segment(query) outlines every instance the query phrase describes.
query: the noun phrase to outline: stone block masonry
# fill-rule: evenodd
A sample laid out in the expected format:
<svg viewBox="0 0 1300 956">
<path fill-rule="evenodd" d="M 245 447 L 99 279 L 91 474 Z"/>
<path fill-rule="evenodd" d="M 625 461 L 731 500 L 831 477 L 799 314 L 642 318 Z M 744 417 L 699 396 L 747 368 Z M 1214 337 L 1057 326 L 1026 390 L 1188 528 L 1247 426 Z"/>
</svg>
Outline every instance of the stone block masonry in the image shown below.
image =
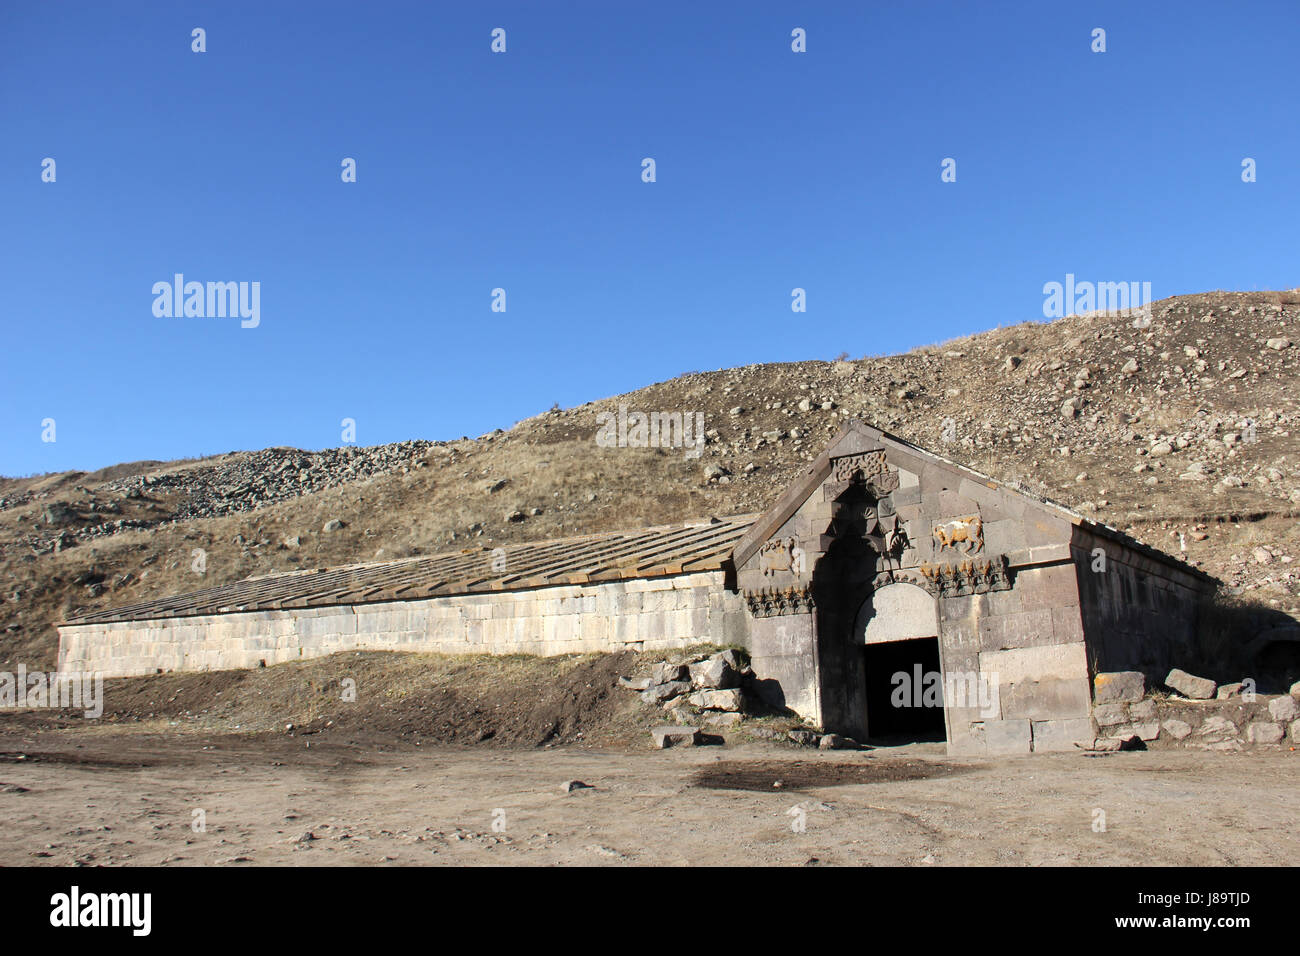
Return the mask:
<svg viewBox="0 0 1300 956">
<path fill-rule="evenodd" d="M 653 578 L 402 601 L 281 610 L 235 611 L 211 615 L 62 625 L 58 667 L 65 671 L 95 671 L 107 677 L 137 676 L 169 671 L 197 671 L 266 666 L 348 651 L 391 650 L 454 654 L 532 654 L 545 656 L 604 651 L 677 649 L 698 643 L 747 645 L 747 613 L 742 596 L 725 590 L 722 571 Z"/>
</svg>

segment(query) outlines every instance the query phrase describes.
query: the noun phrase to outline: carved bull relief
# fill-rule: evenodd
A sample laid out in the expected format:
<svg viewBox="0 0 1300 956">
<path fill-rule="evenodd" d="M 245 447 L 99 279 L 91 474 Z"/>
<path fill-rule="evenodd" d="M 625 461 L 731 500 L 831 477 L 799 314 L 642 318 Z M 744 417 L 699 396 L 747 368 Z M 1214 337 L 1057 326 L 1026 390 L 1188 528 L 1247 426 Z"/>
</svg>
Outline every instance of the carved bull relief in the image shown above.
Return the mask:
<svg viewBox="0 0 1300 956">
<path fill-rule="evenodd" d="M 982 519 L 978 514 L 953 519 L 945 522 L 934 524 L 932 532 L 936 553 L 954 553 L 967 556 L 982 553 L 984 546 Z"/>
</svg>

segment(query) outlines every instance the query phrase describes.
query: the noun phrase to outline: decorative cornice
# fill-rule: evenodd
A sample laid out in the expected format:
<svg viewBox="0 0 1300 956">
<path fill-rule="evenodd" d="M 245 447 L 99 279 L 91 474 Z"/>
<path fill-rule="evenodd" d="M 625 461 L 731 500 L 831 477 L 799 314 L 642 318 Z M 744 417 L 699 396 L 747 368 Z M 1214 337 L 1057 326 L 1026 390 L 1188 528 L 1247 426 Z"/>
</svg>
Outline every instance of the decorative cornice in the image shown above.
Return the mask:
<svg viewBox="0 0 1300 956">
<path fill-rule="evenodd" d="M 769 617 L 811 613 L 814 605 L 810 586 L 797 587 L 792 586 L 784 588 L 765 588 L 755 591 L 746 591 L 744 595 L 751 614 L 755 617 Z"/>
<path fill-rule="evenodd" d="M 895 583 L 907 583 L 921 587 L 939 598 L 964 596 L 1012 589 L 1006 555 L 997 555 L 992 557 L 951 563 L 924 563 L 915 568 L 882 572 L 873 579 L 873 590 Z"/>
</svg>

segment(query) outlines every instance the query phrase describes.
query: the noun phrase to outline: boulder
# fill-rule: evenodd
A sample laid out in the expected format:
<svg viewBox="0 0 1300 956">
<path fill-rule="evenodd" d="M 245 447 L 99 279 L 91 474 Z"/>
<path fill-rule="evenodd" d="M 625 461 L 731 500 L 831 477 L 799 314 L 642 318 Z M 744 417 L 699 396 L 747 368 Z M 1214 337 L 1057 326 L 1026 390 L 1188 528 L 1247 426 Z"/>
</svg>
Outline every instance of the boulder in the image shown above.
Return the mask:
<svg viewBox="0 0 1300 956">
<path fill-rule="evenodd" d="M 798 744 L 806 746 L 817 746 L 822 735 L 814 731 L 804 730 L 790 730 L 787 735 L 789 739 Z"/>
<path fill-rule="evenodd" d="M 1157 718 L 1155 701 L 1148 699 L 1134 703 L 1129 706 L 1128 711 L 1130 718 L 1135 721 L 1149 721 Z"/>
<path fill-rule="evenodd" d="M 693 686 L 700 689 L 726 689 L 736 687 L 739 683 L 739 675 L 734 667 L 720 655 L 715 655 L 704 661 L 690 666 L 689 671 L 690 680 Z"/>
<path fill-rule="evenodd" d="M 715 727 L 730 728 L 741 722 L 744 719 L 740 713 L 734 713 L 720 712 L 718 713 L 711 713 L 704 716 L 702 721 L 706 726 Z"/>
<path fill-rule="evenodd" d="M 1184 721 L 1175 719 L 1170 719 L 1163 722 L 1162 728 L 1164 732 L 1176 740 L 1182 740 L 1191 734 L 1191 726 Z"/>
<path fill-rule="evenodd" d="M 671 681 L 666 683 L 652 685 L 642 694 L 648 702 L 657 703 L 688 693 L 691 688 L 689 681 Z"/>
<path fill-rule="evenodd" d="M 1216 692 L 1216 699 L 1223 700 L 1240 697 L 1246 685 L 1240 681 L 1228 684 L 1220 685 Z"/>
<path fill-rule="evenodd" d="M 1300 720 L 1292 722 L 1289 728 L 1290 738 L 1294 743 L 1300 743 Z"/>
<path fill-rule="evenodd" d="M 652 671 L 651 678 L 653 684 L 663 684 L 685 680 L 689 680 L 689 672 L 686 665 L 666 662 L 660 664 Z"/>
<path fill-rule="evenodd" d="M 1094 680 L 1095 700 L 1097 704 L 1116 702 L 1136 702 L 1142 699 L 1145 693 L 1145 678 L 1141 672 L 1131 671 L 1098 673 Z"/>
<path fill-rule="evenodd" d="M 1103 727 L 1116 726 L 1125 723 L 1129 720 L 1129 711 L 1124 703 L 1104 703 L 1094 707 L 1093 714 L 1098 726 Z"/>
<path fill-rule="evenodd" d="M 1247 739 L 1254 744 L 1277 744 L 1283 739 L 1284 733 L 1282 725 L 1272 722 L 1253 722 L 1248 725 L 1247 732 Z"/>
<path fill-rule="evenodd" d="M 855 749 L 857 746 L 855 741 L 837 734 L 831 733 L 822 736 L 818 743 L 819 749 L 826 750 Z"/>
<path fill-rule="evenodd" d="M 735 712 L 742 711 L 744 702 L 742 692 L 738 689 L 725 689 L 723 690 L 702 690 L 690 695 L 688 699 L 691 704 L 702 709 Z"/>
<path fill-rule="evenodd" d="M 1205 738 L 1207 742 L 1222 742 L 1230 739 L 1235 740 L 1239 733 L 1238 728 L 1233 722 L 1223 717 L 1215 715 L 1207 718 L 1197 731 L 1199 737 Z"/>
<path fill-rule="evenodd" d="M 1300 718 L 1300 703 L 1293 697 L 1286 695 L 1270 700 L 1268 706 L 1269 713 L 1274 721 L 1283 722 L 1289 722 Z"/>
<path fill-rule="evenodd" d="M 1176 668 L 1170 671 L 1164 682 L 1167 686 L 1188 698 L 1200 700 L 1213 698 L 1216 690 L 1216 685 L 1214 681 L 1198 677 Z"/>
<path fill-rule="evenodd" d="M 332 519 L 324 523 L 322 531 L 326 533 L 331 533 L 340 530 L 344 527 L 344 523 L 338 519 Z"/>
<path fill-rule="evenodd" d="M 619 677 L 618 682 L 619 686 L 632 690 L 640 692 L 648 689 L 652 686 L 652 682 L 649 677 L 635 678 L 630 678 Z"/>
<path fill-rule="evenodd" d="M 660 726 L 652 729 L 651 733 L 657 749 L 667 749 L 673 747 L 694 746 L 700 742 L 700 729 L 695 727 L 671 726 Z"/>
<path fill-rule="evenodd" d="M 1133 724 L 1124 730 L 1123 735 L 1135 735 L 1144 741 L 1149 741 L 1157 739 L 1160 733 L 1160 724 L 1158 720 Z"/>
</svg>

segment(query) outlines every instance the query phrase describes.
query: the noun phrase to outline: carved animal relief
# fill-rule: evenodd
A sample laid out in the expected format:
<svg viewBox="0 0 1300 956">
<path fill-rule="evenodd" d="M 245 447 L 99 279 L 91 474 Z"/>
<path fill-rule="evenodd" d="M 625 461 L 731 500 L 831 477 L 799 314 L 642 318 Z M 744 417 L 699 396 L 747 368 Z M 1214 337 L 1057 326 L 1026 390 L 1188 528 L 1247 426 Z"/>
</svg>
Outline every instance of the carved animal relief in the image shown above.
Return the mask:
<svg viewBox="0 0 1300 956">
<path fill-rule="evenodd" d="M 780 571 L 789 571 L 797 574 L 804 572 L 804 551 L 797 546 L 795 537 L 788 537 L 784 539 L 774 539 L 767 542 L 759 549 L 760 569 L 765 576 L 771 576 Z"/>
<path fill-rule="evenodd" d="M 936 553 L 956 553 L 966 556 L 982 553 L 984 546 L 982 519 L 978 514 L 935 524 L 932 532 Z"/>
</svg>

